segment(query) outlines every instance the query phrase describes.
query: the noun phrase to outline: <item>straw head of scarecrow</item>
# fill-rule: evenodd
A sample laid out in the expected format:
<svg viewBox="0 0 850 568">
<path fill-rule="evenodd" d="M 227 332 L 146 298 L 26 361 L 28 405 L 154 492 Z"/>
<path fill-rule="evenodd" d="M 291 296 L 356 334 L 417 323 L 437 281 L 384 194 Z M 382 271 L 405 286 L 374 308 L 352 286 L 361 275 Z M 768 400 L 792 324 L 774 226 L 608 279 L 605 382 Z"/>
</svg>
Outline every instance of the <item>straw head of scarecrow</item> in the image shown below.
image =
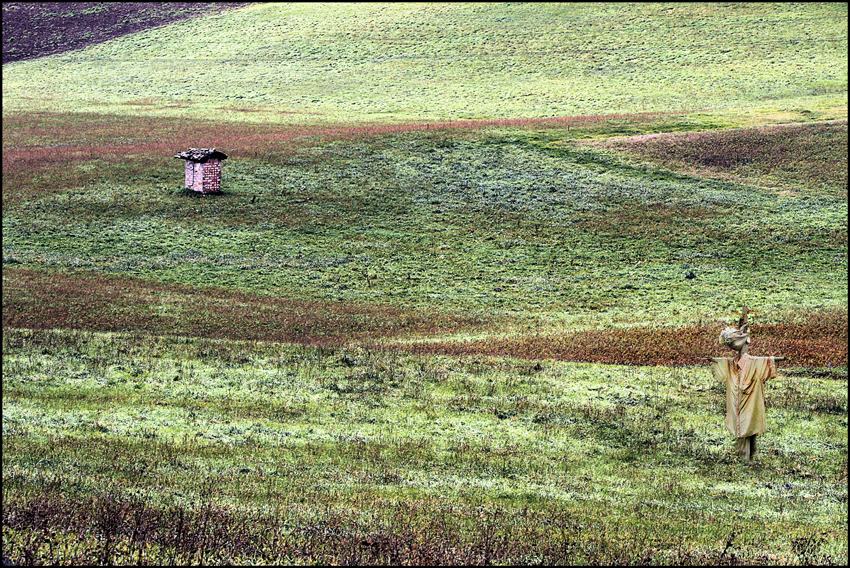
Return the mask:
<svg viewBox="0 0 850 568">
<path fill-rule="evenodd" d="M 749 345 L 751 341 L 749 331 L 749 325 L 747 321 L 747 317 L 748 309 L 744 307 L 742 316 L 737 327 L 726 327 L 720 334 L 719 339 L 719 343 L 726 346 L 735 351 L 741 352 L 743 348 Z"/>
<path fill-rule="evenodd" d="M 719 339 L 719 343 L 728 347 L 736 351 L 740 352 L 742 348 L 751 343 L 748 326 L 743 327 L 745 328 L 726 327 L 721 333 Z"/>
</svg>

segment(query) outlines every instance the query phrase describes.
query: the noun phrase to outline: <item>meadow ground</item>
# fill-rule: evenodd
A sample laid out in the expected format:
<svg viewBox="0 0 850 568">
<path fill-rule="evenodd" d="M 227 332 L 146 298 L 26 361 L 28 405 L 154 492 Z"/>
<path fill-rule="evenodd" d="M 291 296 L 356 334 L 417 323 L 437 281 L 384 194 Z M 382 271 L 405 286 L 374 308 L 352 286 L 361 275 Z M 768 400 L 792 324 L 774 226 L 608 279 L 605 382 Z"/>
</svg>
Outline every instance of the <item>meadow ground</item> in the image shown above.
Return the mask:
<svg viewBox="0 0 850 568">
<path fill-rule="evenodd" d="M 3 458 L 4 552 L 27 563 L 225 563 L 581 564 L 592 563 L 725 564 L 843 564 L 847 548 L 847 369 L 786 368 L 767 388 L 769 431 L 761 437 L 760 456 L 753 464 L 736 461 L 723 422 L 725 394 L 702 367 L 632 366 L 543 361 L 538 364 L 504 357 L 411 355 L 370 350 L 355 345 L 326 348 L 129 334 L 7 329 L 4 333 Z"/>
<path fill-rule="evenodd" d="M 41 109 L 61 111 L 219 119 L 282 124 L 353 121 L 405 122 L 677 111 L 748 109 L 777 112 L 847 105 L 847 6 L 840 3 L 659 4 L 493 3 L 397 3 L 351 4 L 257 3 L 247 7 L 152 28 L 79 50 L 3 65 L 4 113 Z"/>
<path fill-rule="evenodd" d="M 590 11 L 574 4 L 399 4 L 340 7 L 311 4 L 256 5 L 141 31 L 82 49 L 3 65 L 3 551 L 24 564 L 615 564 L 847 564 L 847 161 L 846 4 L 608 4 Z M 703 357 L 727 355 L 715 339 L 745 303 L 752 309 L 753 354 L 789 357 L 767 389 L 768 425 L 755 463 L 736 461 L 725 427 L 724 389 L 712 381 Z M 183 164 L 171 156 L 196 145 L 226 151 L 222 194 L 202 198 L 182 190 Z M 76 45 L 78 26 L 68 36 L 26 45 L 37 51 Z M 215 71 L 208 64 L 206 36 L 215 38 Z M 41 23 L 68 16 L 62 10 L 36 15 Z M 136 11 L 124 19 L 142 27 L 149 14 Z M 69 2 L 68 14 L 102 7 Z"/>
<path fill-rule="evenodd" d="M 642 148 L 633 142 L 625 155 L 585 142 L 608 134 L 688 124 L 690 116 L 652 115 L 600 117 L 502 125 L 387 128 L 357 126 L 310 132 L 302 127 L 214 125 L 229 151 L 221 195 L 198 200 L 180 190 L 181 163 L 169 156 L 165 139 L 191 144 L 172 121 L 33 113 L 6 120 L 4 163 L 4 324 L 14 327 L 71 327 L 107 331 L 136 329 L 190 335 L 291 341 L 345 334 L 361 338 L 404 334 L 466 338 L 545 334 L 550 337 L 593 328 L 716 328 L 745 303 L 760 311 L 755 324 L 815 325 L 834 309 L 846 311 L 846 120 L 795 126 L 722 130 L 708 143 L 692 134 L 664 138 L 692 167 L 708 171 L 687 173 L 628 158 Z M 847 360 L 840 344 L 802 347 L 817 337 L 800 329 L 793 354 L 799 363 L 823 365 Z M 630 359 L 603 359 L 623 363 L 691 363 L 710 342 L 681 350 L 678 358 L 648 360 L 632 351 Z M 729 179 L 712 179 L 718 168 L 702 164 L 730 159 L 717 152 L 734 138 L 734 155 L 747 155 L 747 164 L 723 169 Z M 798 163 L 816 154 L 818 175 L 804 175 Z M 765 152 L 765 140 L 779 139 L 798 148 Z M 792 349 L 769 340 L 765 347 Z M 806 318 L 804 311 L 826 314 Z"/>
<path fill-rule="evenodd" d="M 563 125 L 504 125 L 383 132 L 354 127 L 298 138 L 282 128 L 231 130 L 225 194 L 203 199 L 180 191 L 177 160 L 149 157 L 160 142 L 137 140 L 131 119 L 89 117 L 76 128 L 58 128 L 74 115 L 19 115 L 5 138 L 14 151 L 5 152 L 3 309 L 4 549 L 24 563 L 222 563 L 843 563 L 846 558 L 847 452 L 846 171 L 835 167 L 846 153 L 846 121 L 786 127 L 766 134 L 820 146 L 821 175 L 794 176 L 795 152 L 750 152 L 748 184 L 736 165 L 703 164 L 700 147 L 718 148 L 693 133 L 667 138 L 688 163 L 656 165 L 657 147 L 602 148 L 605 130 L 625 131 L 685 119 L 666 116 L 598 117 Z M 792 361 L 768 387 L 769 427 L 755 464 L 738 463 L 723 425 L 724 390 L 712 381 L 701 357 L 724 354 L 714 338 L 742 300 L 758 308 L 753 320 L 756 353 L 784 354 Z M 55 151 L 38 151 L 44 136 L 60 140 L 65 131 L 78 143 Z M 764 140 L 764 129 L 725 130 L 715 136 Z M 103 145 L 120 128 L 128 145 Z M 266 159 L 255 156 L 258 135 L 268 143 Z"/>
</svg>

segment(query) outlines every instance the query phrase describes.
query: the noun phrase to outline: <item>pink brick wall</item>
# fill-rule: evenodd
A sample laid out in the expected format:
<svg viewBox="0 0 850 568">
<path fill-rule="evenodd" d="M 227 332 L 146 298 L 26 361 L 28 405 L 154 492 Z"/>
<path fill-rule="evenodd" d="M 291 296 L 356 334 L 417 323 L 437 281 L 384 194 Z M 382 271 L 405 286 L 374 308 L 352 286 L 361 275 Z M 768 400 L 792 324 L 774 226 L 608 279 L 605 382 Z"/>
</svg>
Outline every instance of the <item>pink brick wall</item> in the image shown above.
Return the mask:
<svg viewBox="0 0 850 568">
<path fill-rule="evenodd" d="M 221 161 L 216 159 L 211 159 L 203 164 L 203 193 L 216 192 L 220 191 L 221 165 Z"/>
<path fill-rule="evenodd" d="M 221 161 L 216 159 L 211 159 L 204 163 L 193 162 L 189 160 L 186 161 L 185 172 L 185 188 L 204 193 L 217 192 L 221 189 L 220 179 L 222 167 L 221 166 Z"/>
</svg>

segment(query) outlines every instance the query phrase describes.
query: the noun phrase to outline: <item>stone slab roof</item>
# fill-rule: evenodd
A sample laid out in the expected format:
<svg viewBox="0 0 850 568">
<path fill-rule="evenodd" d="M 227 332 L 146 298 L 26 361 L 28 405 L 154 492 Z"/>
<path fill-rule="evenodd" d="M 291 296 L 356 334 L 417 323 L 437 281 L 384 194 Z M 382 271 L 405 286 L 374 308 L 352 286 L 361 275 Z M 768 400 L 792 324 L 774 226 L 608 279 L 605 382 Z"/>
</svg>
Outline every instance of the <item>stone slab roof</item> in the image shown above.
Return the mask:
<svg viewBox="0 0 850 568">
<path fill-rule="evenodd" d="M 214 148 L 209 149 L 207 148 L 192 148 L 174 155 L 175 158 L 194 161 L 195 162 L 205 162 L 211 159 L 217 159 L 222 160 L 227 158 L 227 155 L 222 152 L 218 151 Z"/>
</svg>

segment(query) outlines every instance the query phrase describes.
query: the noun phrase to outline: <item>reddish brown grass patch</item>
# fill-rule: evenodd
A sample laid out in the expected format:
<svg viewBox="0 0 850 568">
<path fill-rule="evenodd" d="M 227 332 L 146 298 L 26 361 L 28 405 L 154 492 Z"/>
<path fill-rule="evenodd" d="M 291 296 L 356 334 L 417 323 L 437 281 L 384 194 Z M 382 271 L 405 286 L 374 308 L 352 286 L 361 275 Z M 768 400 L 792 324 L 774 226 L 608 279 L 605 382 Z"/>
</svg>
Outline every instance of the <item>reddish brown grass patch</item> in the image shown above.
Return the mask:
<svg viewBox="0 0 850 568">
<path fill-rule="evenodd" d="M 729 357 L 733 352 L 717 344 L 719 331 L 727 324 L 715 322 L 676 328 L 639 327 L 501 339 L 488 339 L 464 342 L 428 342 L 415 344 L 408 349 L 419 354 L 474 355 L 504 356 L 535 360 L 548 359 L 616 364 L 660 365 L 693 365 L 703 363 L 705 357 Z M 762 356 L 766 355 L 785 356 L 793 366 L 847 365 L 847 310 L 833 309 L 813 313 L 789 312 L 780 324 L 752 325 L 753 355 Z"/>
<path fill-rule="evenodd" d="M 239 340 L 262 340 L 311 344 L 338 344 L 349 340 L 402 335 L 408 333 L 437 333 L 487 324 L 480 319 L 443 313 L 406 310 L 385 306 L 355 303 L 288 300 L 212 288 L 197 288 L 185 285 L 152 282 L 130 277 L 81 272 L 66 273 L 4 268 L 3 273 L 3 328 L 51 329 L 56 328 L 109 332 L 139 332 L 157 335 L 177 335 Z"/>
<path fill-rule="evenodd" d="M 437 334 L 491 328 L 495 322 L 471 317 L 366 304 L 289 300 L 224 290 L 153 282 L 129 277 L 87 273 L 61 273 L 9 268 L 3 270 L 3 327 L 41 329 L 63 328 L 96 331 L 123 331 L 240 340 L 262 340 L 322 345 L 332 345 L 360 339 L 370 340 L 413 334 Z M 644 365 L 699 365 L 705 357 L 729 356 L 731 352 L 716 343 L 723 321 L 676 328 L 639 327 L 453 342 L 431 341 L 396 347 L 417 354 L 478 355 Z M 847 365 L 847 311 L 836 308 L 812 312 L 790 311 L 777 323 L 752 326 L 754 355 L 783 355 L 795 366 Z"/>
<path fill-rule="evenodd" d="M 756 181 L 762 184 L 796 189 L 800 187 L 836 191 L 845 196 L 847 191 L 847 154 L 848 150 L 847 119 L 831 121 L 674 134 L 639 136 L 602 143 L 665 167 L 703 176 L 738 181 Z"/>
<path fill-rule="evenodd" d="M 612 211 L 606 215 L 590 214 L 579 223 L 581 227 L 598 235 L 622 236 L 624 226 L 629 228 L 631 238 L 636 239 L 651 238 L 667 243 L 684 235 L 692 235 L 694 231 L 694 223 L 721 215 L 720 211 L 701 206 L 686 207 L 678 204 L 670 205 L 661 204 L 647 205 L 628 203 L 620 209 Z M 720 231 L 707 227 L 701 227 L 700 232 L 707 237 L 714 237 Z"/>
</svg>

